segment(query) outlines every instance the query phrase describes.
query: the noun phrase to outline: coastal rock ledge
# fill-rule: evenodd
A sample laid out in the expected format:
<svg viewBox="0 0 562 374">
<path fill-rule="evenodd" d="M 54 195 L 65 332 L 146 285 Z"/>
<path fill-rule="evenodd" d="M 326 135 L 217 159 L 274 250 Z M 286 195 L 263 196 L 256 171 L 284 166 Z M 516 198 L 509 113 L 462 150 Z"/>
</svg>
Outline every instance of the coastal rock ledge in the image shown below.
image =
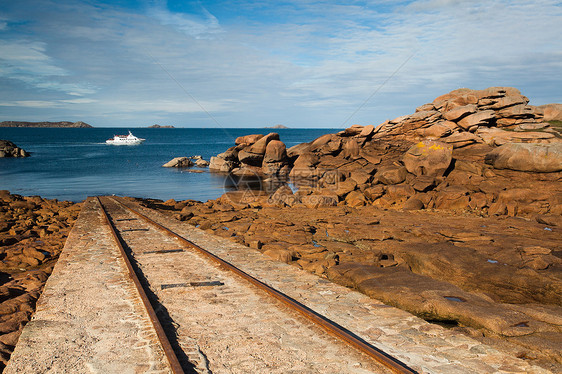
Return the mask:
<svg viewBox="0 0 562 374">
<path fill-rule="evenodd" d="M 29 157 L 30 155 L 28 152 L 23 149 L 16 146 L 13 142 L 6 140 L 0 140 L 0 158 L 9 157 Z"/>
</svg>

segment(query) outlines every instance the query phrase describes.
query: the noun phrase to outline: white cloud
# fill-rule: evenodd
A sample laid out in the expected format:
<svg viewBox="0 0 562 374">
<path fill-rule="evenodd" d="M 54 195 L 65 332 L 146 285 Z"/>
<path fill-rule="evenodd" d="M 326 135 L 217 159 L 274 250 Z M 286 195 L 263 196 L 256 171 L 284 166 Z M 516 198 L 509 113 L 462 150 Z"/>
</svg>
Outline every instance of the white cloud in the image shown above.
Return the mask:
<svg viewBox="0 0 562 374">
<path fill-rule="evenodd" d="M 39 89 L 47 89 L 71 93 L 74 95 L 82 95 L 96 92 L 92 88 L 73 83 L 64 83 L 59 79 L 70 75 L 68 71 L 56 65 L 52 58 L 46 52 L 47 45 L 43 42 L 30 41 L 25 39 L 18 39 L 14 41 L 4 41 L 0 40 L 0 77 L 18 80 Z"/>
<path fill-rule="evenodd" d="M 14 41 L 0 40 L 0 61 L 2 61 L 2 68 L 7 74 L 24 76 L 29 75 L 65 75 L 68 73 L 65 70 L 58 67 L 53 63 L 51 58 L 45 53 L 46 47 L 46 43 L 32 41 L 24 39 L 19 39 Z"/>
<path fill-rule="evenodd" d="M 412 11 L 433 11 L 441 9 L 445 7 L 456 7 L 460 6 L 464 4 L 469 4 L 473 2 L 470 0 L 427 0 L 423 1 L 415 1 L 408 5 L 406 8 Z"/>
<path fill-rule="evenodd" d="M 157 20 L 163 25 L 169 25 L 191 36 L 198 38 L 205 38 L 222 31 L 217 18 L 210 13 L 200 4 L 198 4 L 198 13 L 194 14 L 180 13 L 173 13 L 167 9 L 167 1 L 154 1 L 152 5 L 148 8 L 147 14 Z"/>
<path fill-rule="evenodd" d="M 8 22 L 9 20 L 2 14 L 0 14 L 0 31 L 7 30 L 8 28 Z"/>
<path fill-rule="evenodd" d="M 0 106 L 9 107 L 13 107 L 34 108 L 51 108 L 60 107 L 60 103 L 56 102 L 49 101 L 31 100 L 22 100 L 20 101 L 10 101 L 0 102 Z"/>
<path fill-rule="evenodd" d="M 9 107 L 41 108 L 69 108 L 68 104 L 90 104 L 98 102 L 98 100 L 83 98 L 78 99 L 58 100 L 22 100 L 4 101 L 0 101 L 0 106 Z"/>
<path fill-rule="evenodd" d="M 126 100 L 120 101 L 106 101 L 102 103 L 104 108 L 105 108 L 109 111 L 120 112 L 153 112 L 176 113 L 193 113 L 214 112 L 224 110 L 230 107 L 230 103 L 224 102 L 198 101 L 199 105 L 188 98 L 181 100 L 164 100 L 160 99 L 148 100 L 140 100 L 130 101 Z"/>
<path fill-rule="evenodd" d="M 167 2 L 158 1 L 141 10 L 61 1 L 50 3 L 48 17 L 22 0 L 20 12 L 9 17 L 27 22 L 25 29 L 16 22 L 4 31 L 0 47 L 0 75 L 11 82 L 12 93 L 0 92 L 0 101 L 35 108 L 76 108 L 85 117 L 94 116 L 108 124 L 114 124 L 110 116 L 150 122 L 153 115 L 163 122 L 199 120 L 205 113 L 188 95 L 193 96 L 204 108 L 230 125 L 259 126 L 261 121 L 302 125 L 338 126 L 390 77 L 396 73 L 350 121 L 376 123 L 404 114 L 439 95 L 459 87 L 483 88 L 494 85 L 514 85 L 531 98 L 546 102 L 561 101 L 562 65 L 562 44 L 560 40 L 562 8 L 557 1 L 472 1 L 430 0 L 407 2 L 378 1 L 370 2 L 351 1 L 346 5 L 337 5 L 329 1 L 305 0 L 272 4 L 250 1 L 236 1 L 236 12 L 228 19 L 211 4 L 204 8 L 198 3 L 188 11 L 173 11 Z M 397 72 L 397 68 L 415 52 L 414 56 Z"/>
<path fill-rule="evenodd" d="M 98 102 L 98 100 L 91 99 L 85 98 L 80 98 L 78 99 L 60 100 L 61 103 L 78 104 L 88 104 Z"/>
</svg>

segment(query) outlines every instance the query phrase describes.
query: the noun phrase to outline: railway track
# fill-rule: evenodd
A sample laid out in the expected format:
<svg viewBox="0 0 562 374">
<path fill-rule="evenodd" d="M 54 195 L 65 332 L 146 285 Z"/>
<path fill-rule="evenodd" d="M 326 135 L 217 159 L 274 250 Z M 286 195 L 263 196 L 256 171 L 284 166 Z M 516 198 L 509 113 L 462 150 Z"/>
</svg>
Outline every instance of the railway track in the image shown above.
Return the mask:
<svg viewBox="0 0 562 374">
<path fill-rule="evenodd" d="M 289 372 L 379 372 L 412 373 L 416 372 L 401 361 L 382 351 L 347 329 L 249 274 L 220 257 L 198 246 L 134 208 L 131 204 L 116 198 L 103 197 L 97 199 L 107 223 L 126 263 L 129 275 L 137 288 L 156 331 L 173 373 L 250 372 L 284 373 Z"/>
</svg>

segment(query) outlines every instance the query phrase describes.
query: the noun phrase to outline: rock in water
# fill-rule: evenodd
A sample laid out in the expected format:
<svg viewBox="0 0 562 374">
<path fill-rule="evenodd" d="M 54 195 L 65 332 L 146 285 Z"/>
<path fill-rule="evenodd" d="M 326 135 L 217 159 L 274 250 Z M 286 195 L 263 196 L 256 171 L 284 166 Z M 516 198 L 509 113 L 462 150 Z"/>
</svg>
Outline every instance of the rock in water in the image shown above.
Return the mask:
<svg viewBox="0 0 562 374">
<path fill-rule="evenodd" d="M 177 168 L 185 167 L 189 167 L 193 165 L 192 160 L 187 157 L 177 157 L 161 166 L 166 167 L 179 167 Z"/>
<path fill-rule="evenodd" d="M 556 172 L 562 170 L 562 142 L 548 144 L 526 143 L 507 143 L 495 149 L 486 155 L 485 162 L 492 165 L 497 169 L 509 169 L 518 171 L 541 172 Z"/>
<path fill-rule="evenodd" d="M 16 146 L 13 142 L 6 140 L 0 140 L 0 158 L 5 157 L 28 157 L 29 153 L 22 149 Z"/>
<path fill-rule="evenodd" d="M 202 159 L 195 159 L 195 165 L 198 167 L 205 167 L 209 166 L 209 162 L 200 158 Z"/>
<path fill-rule="evenodd" d="M 220 157 L 214 157 L 214 156 L 210 158 L 209 168 L 211 171 L 228 173 L 229 172 L 234 168 L 234 161 L 230 161 Z"/>
<path fill-rule="evenodd" d="M 161 166 L 166 167 L 188 168 L 194 166 L 203 168 L 209 166 L 209 162 L 206 161 L 199 155 L 195 156 L 187 157 L 177 157 L 168 162 Z"/>
</svg>

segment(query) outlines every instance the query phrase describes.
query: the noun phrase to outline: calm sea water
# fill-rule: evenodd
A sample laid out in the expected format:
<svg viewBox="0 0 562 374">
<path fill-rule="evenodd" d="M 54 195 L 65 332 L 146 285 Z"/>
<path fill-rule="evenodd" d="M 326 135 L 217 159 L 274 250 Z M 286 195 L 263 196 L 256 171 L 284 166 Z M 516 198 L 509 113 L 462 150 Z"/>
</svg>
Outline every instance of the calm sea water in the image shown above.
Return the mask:
<svg viewBox="0 0 562 374">
<path fill-rule="evenodd" d="M 236 137 L 248 134 L 278 132 L 282 141 L 288 146 L 310 141 L 326 133 L 333 133 L 333 129 L 167 129 L 131 129 L 135 136 L 148 139 L 142 144 L 135 146 L 114 146 L 105 144 L 105 140 L 116 134 L 126 134 L 128 129 L 118 128 L 66 129 L 58 128 L 48 129 L 32 128 L 0 128 L 0 139 L 10 140 L 33 155 L 27 158 L 0 158 L 0 189 L 27 196 L 35 195 L 63 200 L 80 201 L 89 196 L 114 194 L 128 196 L 167 199 L 193 199 L 203 201 L 217 198 L 225 192 L 225 176 L 209 173 L 206 168 L 204 173 L 192 173 L 174 168 L 162 168 L 163 164 L 175 157 L 201 155 L 206 160 L 232 146 Z"/>
</svg>

